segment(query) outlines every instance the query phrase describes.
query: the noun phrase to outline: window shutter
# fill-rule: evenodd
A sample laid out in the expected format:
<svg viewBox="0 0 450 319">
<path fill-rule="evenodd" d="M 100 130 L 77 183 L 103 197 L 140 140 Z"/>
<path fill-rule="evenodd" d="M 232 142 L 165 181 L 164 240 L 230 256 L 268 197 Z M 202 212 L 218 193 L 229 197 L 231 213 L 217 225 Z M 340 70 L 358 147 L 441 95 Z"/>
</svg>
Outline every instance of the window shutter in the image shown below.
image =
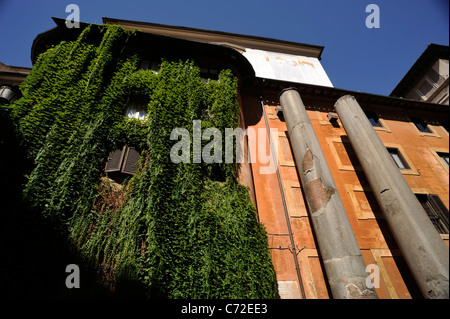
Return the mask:
<svg viewBox="0 0 450 319">
<path fill-rule="evenodd" d="M 440 220 L 440 224 L 442 228 L 441 233 L 443 233 L 448 234 L 449 230 L 449 211 L 437 194 L 428 194 L 428 201 L 433 209 L 439 217 Z"/>
<path fill-rule="evenodd" d="M 138 169 L 138 163 L 140 159 L 140 153 L 136 151 L 135 147 L 128 147 L 124 160 L 123 168 L 122 169 L 122 173 L 131 174 L 136 174 Z"/>
<path fill-rule="evenodd" d="M 427 98 L 433 93 L 435 89 L 433 85 L 432 85 L 426 78 L 418 88 L 419 92 L 424 96 Z"/>
<path fill-rule="evenodd" d="M 428 78 L 430 79 L 434 86 L 439 87 L 445 80 L 434 67 L 430 69 L 427 74 Z"/>
<path fill-rule="evenodd" d="M 123 148 L 114 150 L 109 154 L 105 169 L 105 172 L 113 172 L 120 171 L 120 169 L 122 165 L 123 157 L 125 150 L 125 145 Z"/>
</svg>

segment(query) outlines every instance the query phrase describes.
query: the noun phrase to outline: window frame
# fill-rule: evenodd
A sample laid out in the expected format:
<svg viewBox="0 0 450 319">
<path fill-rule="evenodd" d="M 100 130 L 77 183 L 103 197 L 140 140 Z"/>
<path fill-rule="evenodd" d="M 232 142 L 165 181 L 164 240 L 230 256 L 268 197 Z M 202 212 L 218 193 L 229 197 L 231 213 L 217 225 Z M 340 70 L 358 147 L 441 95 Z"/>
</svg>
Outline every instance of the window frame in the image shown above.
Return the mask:
<svg viewBox="0 0 450 319">
<path fill-rule="evenodd" d="M 400 170 L 409 169 L 410 169 L 410 167 L 404 157 L 400 150 L 397 148 L 391 147 L 387 147 L 387 149 L 389 153 Z"/>
<path fill-rule="evenodd" d="M 408 116 L 410 123 L 419 136 L 426 136 L 431 137 L 442 138 L 439 134 L 437 130 L 431 124 L 427 123 L 427 121 L 419 116 Z M 425 132 L 420 130 L 417 124 L 417 123 L 421 125 L 426 123 L 426 127 L 425 128 L 429 131 Z"/>
<path fill-rule="evenodd" d="M 139 169 L 140 152 L 134 147 L 132 146 L 127 146 L 126 152 L 123 158 L 123 160 L 122 167 L 120 171 L 125 174 L 136 175 Z M 131 159 L 132 156 L 137 156 L 137 160 L 136 163 L 131 163 L 133 162 Z M 132 168 L 133 166 L 137 166 L 136 167 L 135 171 L 128 168 Z"/>
<path fill-rule="evenodd" d="M 449 153 L 447 152 L 437 152 L 438 155 L 441 160 L 447 167 L 448 169 L 449 165 Z M 442 157 L 446 157 L 446 159 L 444 158 Z"/>
<path fill-rule="evenodd" d="M 127 99 L 124 109 L 124 116 L 128 119 L 136 119 L 141 121 L 145 121 L 148 117 L 148 106 L 149 102 L 147 100 L 144 96 L 134 95 L 130 95 Z"/>
<path fill-rule="evenodd" d="M 349 154 L 345 145 L 346 143 L 351 149 L 352 147 L 347 135 L 342 135 L 338 137 L 327 137 L 326 140 L 332 155 L 335 160 L 339 170 L 346 171 L 363 171 L 363 170 L 357 158 L 356 153 Z M 354 155 L 357 161 L 358 165 L 353 166 L 353 162 L 349 165 L 345 165 L 342 161 L 338 151 L 335 144 L 342 144 L 345 149 L 346 149 L 346 153 L 349 158 L 351 163 L 351 155 Z"/>
<path fill-rule="evenodd" d="M 449 166 L 447 166 L 440 156 L 439 153 L 445 153 L 449 154 L 449 149 L 436 147 L 430 147 L 429 149 L 430 151 L 439 163 L 444 169 L 448 174 L 449 172 Z"/>
<path fill-rule="evenodd" d="M 380 118 L 377 112 L 376 112 L 372 110 L 364 110 L 364 112 L 369 121 L 372 125 L 374 128 L 378 128 L 382 127 L 382 123 L 380 122 Z M 371 120 L 372 118 L 375 123 L 375 125 Z"/>
<path fill-rule="evenodd" d="M 448 239 L 450 227 L 449 226 L 449 211 L 448 209 L 437 194 L 417 192 L 414 192 L 415 196 L 421 204 L 431 221 L 443 239 L 447 238 Z"/>
<path fill-rule="evenodd" d="M 129 164 L 130 158 L 130 150 L 136 152 L 140 156 L 140 152 L 136 148 L 132 146 L 125 145 L 121 148 L 118 148 L 110 152 L 108 156 L 107 160 L 105 164 L 104 172 L 108 174 L 116 174 L 118 173 L 130 175 L 136 175 L 139 169 L 137 167 L 136 171 L 128 170 L 126 169 L 134 165 L 139 165 L 139 158 L 136 164 Z M 113 158 L 114 154 L 120 152 L 120 155 L 117 167 L 115 165 L 114 168 L 109 168 L 109 161 Z"/>
<path fill-rule="evenodd" d="M 110 152 L 106 161 L 104 170 L 107 174 L 108 173 L 120 172 L 123 164 L 124 155 L 126 150 L 126 146 L 121 147 L 123 148 L 119 148 L 114 150 Z M 110 165 L 110 161 L 114 159 L 115 156 L 119 156 L 117 165 L 111 168 Z M 120 155 L 116 154 L 120 153 Z"/>
<path fill-rule="evenodd" d="M 376 111 L 372 109 L 367 109 L 369 110 L 363 110 L 367 118 L 372 125 L 373 128 L 377 131 L 383 131 L 389 133 L 391 133 L 391 131 L 386 122 L 380 115 L 379 112 Z M 375 126 L 371 121 L 372 116 L 369 116 L 372 114 L 377 120 L 377 124 L 379 124 Z"/>
<path fill-rule="evenodd" d="M 404 164 L 407 164 L 408 168 L 399 168 L 402 174 L 407 175 L 415 175 L 419 176 L 420 175 L 418 171 L 412 162 L 407 155 L 406 151 L 404 149 L 401 145 L 397 144 L 390 143 L 386 143 L 384 144 L 389 154 L 394 161 L 395 162 L 394 158 L 392 156 L 389 151 L 389 149 L 397 149 L 397 152 L 399 152 L 401 156 L 401 159 L 404 160 Z"/>
</svg>

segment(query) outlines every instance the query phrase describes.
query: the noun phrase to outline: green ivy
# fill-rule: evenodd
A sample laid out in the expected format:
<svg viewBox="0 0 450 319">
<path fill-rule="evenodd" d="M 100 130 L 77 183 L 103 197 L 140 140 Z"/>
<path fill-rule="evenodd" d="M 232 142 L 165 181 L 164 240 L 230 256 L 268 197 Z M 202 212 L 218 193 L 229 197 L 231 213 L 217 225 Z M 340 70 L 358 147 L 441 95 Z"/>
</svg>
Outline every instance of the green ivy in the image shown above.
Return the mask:
<svg viewBox="0 0 450 319">
<path fill-rule="evenodd" d="M 257 220 L 256 211 L 249 198 L 247 189 L 237 182 L 238 166 L 230 163 L 197 164 L 192 162 L 175 164 L 170 160 L 170 150 L 176 141 L 169 140 L 173 128 L 182 127 L 192 132 L 193 120 L 202 120 L 202 129 L 215 126 L 225 135 L 225 129 L 239 126 L 239 109 L 237 97 L 237 81 L 230 70 L 222 70 L 218 81 L 204 81 L 197 66 L 192 61 L 162 62 L 158 73 L 148 70 L 138 70 L 139 56 L 126 53 L 127 42 L 138 34 L 115 26 L 101 27 L 102 40 L 96 44 L 94 26 L 88 26 L 74 42 L 62 42 L 41 55 L 29 76 L 20 88 L 24 96 L 11 106 L 11 117 L 30 158 L 34 163 L 23 192 L 28 203 L 64 233 L 88 263 L 101 268 L 114 280 L 139 282 L 145 287 L 148 297 L 189 298 L 275 298 L 276 282 L 264 227 Z M 108 153 L 124 143 L 142 150 L 139 172 L 120 187 L 105 178 L 104 167 Z M 127 119 L 124 115 L 124 105 L 131 94 L 142 96 L 148 101 L 146 120 Z"/>
</svg>

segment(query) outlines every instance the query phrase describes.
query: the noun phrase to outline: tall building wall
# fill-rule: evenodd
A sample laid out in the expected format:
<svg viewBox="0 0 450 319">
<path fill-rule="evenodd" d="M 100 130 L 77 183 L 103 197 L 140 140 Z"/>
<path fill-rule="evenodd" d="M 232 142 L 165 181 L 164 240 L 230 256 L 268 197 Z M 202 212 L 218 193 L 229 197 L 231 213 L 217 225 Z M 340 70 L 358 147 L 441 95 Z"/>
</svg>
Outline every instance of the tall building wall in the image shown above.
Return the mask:
<svg viewBox="0 0 450 319">
<path fill-rule="evenodd" d="M 260 167 L 268 164 L 252 164 L 256 198 L 260 220 L 265 224 L 269 237 L 269 243 L 277 276 L 281 298 L 330 298 L 330 293 L 326 281 L 326 276 L 315 241 L 315 236 L 293 156 L 286 125 L 278 115 L 277 110 L 278 103 L 276 90 L 254 91 L 243 91 L 244 117 L 248 127 L 278 129 L 278 163 L 282 192 L 276 174 L 260 174 Z M 377 290 L 378 298 L 420 298 L 421 294 L 406 264 L 373 194 L 340 121 L 333 125 L 328 119 L 328 114 L 334 111 L 335 98 L 328 98 L 315 95 L 303 95 L 303 99 L 310 119 L 322 148 L 341 197 L 352 228 L 367 265 L 377 265 L 381 274 L 380 286 Z M 438 152 L 448 153 L 449 140 L 447 131 L 432 112 L 398 109 L 374 103 L 361 103 L 362 109 L 374 111 L 379 117 L 380 127 L 375 127 L 378 135 L 387 147 L 398 148 L 410 168 L 400 170 L 415 194 L 437 194 L 448 210 L 449 205 L 448 198 L 449 187 L 448 168 L 442 160 L 437 156 Z M 421 133 L 410 118 L 420 117 L 426 119 L 430 133 Z M 289 233 L 288 221 L 291 228 L 292 236 L 297 255 L 295 258 Z M 301 277 L 297 275 L 294 258 L 298 261 Z M 448 234 L 440 235 L 448 246 Z M 264 115 L 258 93 L 263 97 Z M 267 140 L 266 151 L 271 151 Z"/>
<path fill-rule="evenodd" d="M 161 48 L 161 55 L 169 53 L 176 57 L 180 53 L 174 49 L 180 46 L 187 52 L 205 62 L 208 55 L 208 67 L 219 61 L 225 64 L 233 60 L 233 71 L 245 73 L 245 81 L 240 78 L 239 95 L 242 128 L 261 129 L 265 136 L 258 135 L 256 140 L 246 139 L 242 146 L 247 160 L 241 166 L 240 181 L 249 188 L 250 196 L 258 211 L 258 219 L 265 225 L 268 235 L 268 241 L 277 278 L 279 298 L 327 299 L 332 297 L 320 252 L 292 151 L 292 146 L 287 128 L 279 109 L 279 94 L 283 88 L 294 85 L 305 89 L 300 91 L 309 117 L 329 167 L 366 265 L 376 265 L 380 275 L 380 285 L 376 290 L 379 298 L 422 298 L 421 294 L 386 222 L 356 157 L 342 124 L 336 115 L 331 114 L 336 121 L 332 123 L 329 118 L 330 113 L 335 113 L 334 102 L 348 91 L 334 89 L 320 62 L 321 47 L 290 43 L 283 41 L 216 32 L 126 21 L 119 21 L 122 26 L 131 29 L 139 27 L 146 33 L 159 35 L 168 33 L 169 37 L 147 37 L 152 41 L 159 41 L 168 47 Z M 438 196 L 448 211 L 449 205 L 449 168 L 441 156 L 449 153 L 448 117 L 443 117 L 442 109 L 436 112 L 424 102 L 416 102 L 365 94 L 364 101 L 358 101 L 377 126 L 373 126 L 385 146 L 397 151 L 394 155 L 407 167 L 400 170 L 413 191 L 426 201 L 428 194 Z M 247 151 L 251 148 L 269 154 L 276 145 L 277 172 L 263 173 L 268 164 L 261 162 L 259 157 L 249 159 Z M 34 45 L 36 52 L 47 40 L 44 35 L 38 37 Z M 272 140 L 277 144 L 270 146 L 269 129 L 278 129 Z M 188 41 L 175 43 L 175 38 L 193 40 L 186 49 Z M 444 233 L 440 235 L 448 246 L 449 236 Z M 209 43 L 217 46 L 202 46 L 198 43 Z M 105 24 L 118 22 L 106 20 Z"/>
</svg>

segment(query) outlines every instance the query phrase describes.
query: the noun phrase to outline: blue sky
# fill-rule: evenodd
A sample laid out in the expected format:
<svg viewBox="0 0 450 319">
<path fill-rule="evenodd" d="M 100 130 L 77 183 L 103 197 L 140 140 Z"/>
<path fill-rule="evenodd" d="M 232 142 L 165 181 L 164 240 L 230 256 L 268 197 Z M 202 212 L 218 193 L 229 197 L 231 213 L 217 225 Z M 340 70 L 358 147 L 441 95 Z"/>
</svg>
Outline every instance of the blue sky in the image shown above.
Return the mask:
<svg viewBox="0 0 450 319">
<path fill-rule="evenodd" d="M 335 87 L 350 90 L 384 95 L 388 95 L 430 43 L 449 45 L 449 0 L 443 0 L 328 0 L 303 1 L 299 0 L 164 0 L 160 1 L 150 0 L 105 1 L 101 0 L 73 0 L 69 1 L 55 0 L 0 0 L 0 61 L 6 64 L 31 67 L 30 54 L 31 44 L 36 35 L 54 27 L 52 16 L 66 18 L 68 14 L 64 11 L 68 4 L 73 3 L 79 5 L 81 22 L 102 23 L 102 17 L 108 17 L 175 25 L 266 37 L 325 46 L 321 61 L 330 79 Z M 380 29 L 368 29 L 365 24 L 366 17 L 370 14 L 365 12 L 366 6 L 372 3 L 380 7 Z"/>
</svg>

